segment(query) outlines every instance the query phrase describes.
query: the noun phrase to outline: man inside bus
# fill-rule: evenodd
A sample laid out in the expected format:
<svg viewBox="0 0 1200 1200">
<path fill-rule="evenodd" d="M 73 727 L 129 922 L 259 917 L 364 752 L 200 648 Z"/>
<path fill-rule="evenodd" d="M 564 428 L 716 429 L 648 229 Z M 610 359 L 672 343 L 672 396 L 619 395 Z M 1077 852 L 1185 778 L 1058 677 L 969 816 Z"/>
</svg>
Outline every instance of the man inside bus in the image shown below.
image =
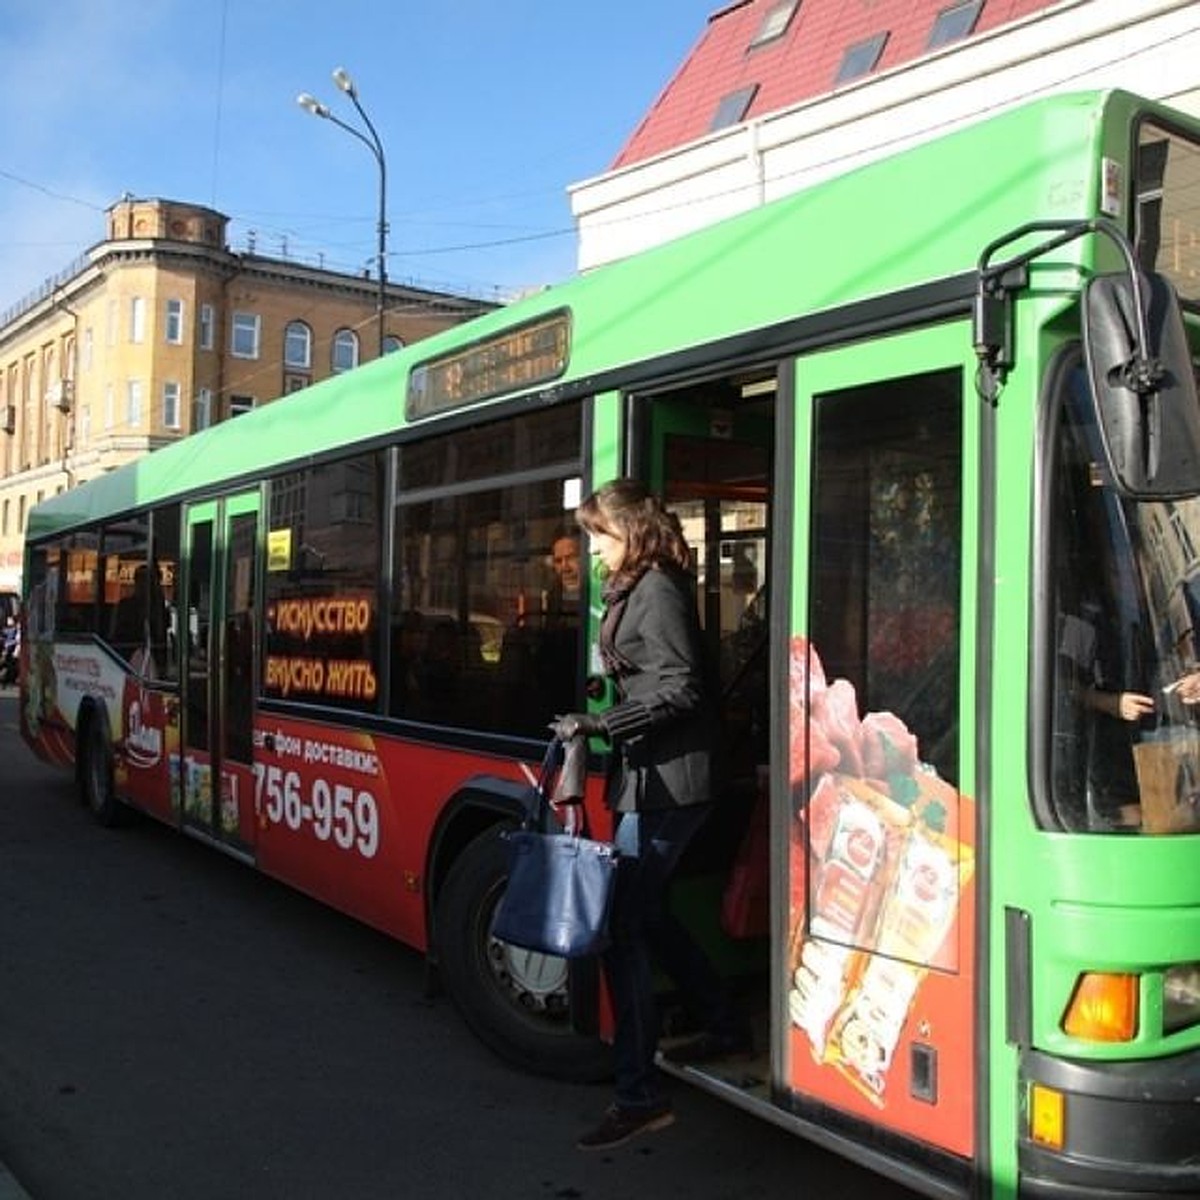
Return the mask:
<svg viewBox="0 0 1200 1200">
<path fill-rule="evenodd" d="M 578 614 L 582 579 L 580 563 L 580 548 L 578 531 L 564 529 L 555 534 L 550 547 L 550 563 L 554 578 L 547 598 L 546 611 L 548 618 L 569 618 Z"/>
<path fill-rule="evenodd" d="M 578 530 L 563 527 L 554 532 L 543 543 L 547 553 L 534 564 L 539 572 L 550 571 L 535 584 L 538 599 L 531 605 L 523 604 L 513 625 L 505 632 L 500 659 L 515 710 L 527 714 L 529 733 L 540 733 L 555 714 L 578 707 L 576 696 L 581 623 L 581 589 L 580 542 Z"/>
</svg>

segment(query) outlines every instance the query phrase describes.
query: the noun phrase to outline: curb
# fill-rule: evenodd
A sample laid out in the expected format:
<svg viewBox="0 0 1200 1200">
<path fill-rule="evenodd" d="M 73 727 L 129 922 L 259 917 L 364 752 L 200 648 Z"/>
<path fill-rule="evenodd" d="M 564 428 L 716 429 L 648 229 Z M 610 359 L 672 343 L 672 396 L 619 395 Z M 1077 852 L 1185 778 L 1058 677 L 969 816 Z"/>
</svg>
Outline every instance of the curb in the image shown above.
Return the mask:
<svg viewBox="0 0 1200 1200">
<path fill-rule="evenodd" d="M 30 1196 L 21 1186 L 5 1165 L 0 1161 L 0 1200 L 31 1200 Z"/>
</svg>

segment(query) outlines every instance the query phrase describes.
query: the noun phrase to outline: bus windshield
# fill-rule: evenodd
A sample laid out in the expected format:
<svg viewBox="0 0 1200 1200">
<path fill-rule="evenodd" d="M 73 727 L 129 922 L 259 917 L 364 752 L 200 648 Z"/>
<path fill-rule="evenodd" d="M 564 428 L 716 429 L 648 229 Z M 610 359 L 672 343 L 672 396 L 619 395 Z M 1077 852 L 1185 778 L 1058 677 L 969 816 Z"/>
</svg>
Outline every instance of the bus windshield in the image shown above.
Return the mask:
<svg viewBox="0 0 1200 1200">
<path fill-rule="evenodd" d="M 1071 371 L 1063 395 L 1055 453 L 1048 541 L 1050 597 L 1053 607 L 1053 655 L 1051 768 L 1052 820 L 1065 829 L 1098 832 L 1180 833 L 1200 830 L 1200 497 L 1169 501 L 1139 502 L 1120 495 L 1108 477 L 1082 371 Z"/>
<path fill-rule="evenodd" d="M 1200 149 L 1195 142 L 1147 120 L 1140 127 L 1137 160 L 1136 242 L 1142 267 L 1161 273 L 1173 284 L 1185 305 L 1196 308 L 1200 303 L 1197 287 L 1198 248 L 1197 237 L 1200 218 Z"/>
</svg>

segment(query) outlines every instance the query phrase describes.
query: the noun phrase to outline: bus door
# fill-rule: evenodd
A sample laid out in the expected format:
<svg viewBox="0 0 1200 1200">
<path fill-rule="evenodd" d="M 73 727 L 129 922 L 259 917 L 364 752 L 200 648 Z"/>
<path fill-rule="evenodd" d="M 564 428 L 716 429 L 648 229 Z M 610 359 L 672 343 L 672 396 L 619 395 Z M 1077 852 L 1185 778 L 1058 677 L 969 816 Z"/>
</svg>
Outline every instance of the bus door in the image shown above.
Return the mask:
<svg viewBox="0 0 1200 1200">
<path fill-rule="evenodd" d="M 795 466 L 787 667 L 786 794 L 776 797 L 776 832 L 786 829 L 786 917 L 776 1006 L 782 1091 L 799 1114 L 836 1110 L 967 1158 L 975 1146 L 977 1041 L 974 967 L 976 844 L 971 782 L 975 776 L 971 702 L 973 607 L 967 600 L 975 575 L 976 483 L 980 405 L 973 392 L 969 329 L 948 325 L 803 357 L 796 363 Z"/>
<path fill-rule="evenodd" d="M 189 506 L 187 515 L 185 569 L 187 627 L 183 685 L 183 760 L 181 772 L 184 828 L 248 854 L 254 842 L 253 702 L 257 687 L 255 600 L 259 583 L 259 492 L 254 492 Z"/>
<path fill-rule="evenodd" d="M 765 1028 L 769 1010 L 769 878 L 767 829 L 771 654 L 768 613 L 772 536 L 776 376 L 773 366 L 751 376 L 725 377 L 633 399 L 635 442 L 630 448 L 630 471 L 646 479 L 679 517 L 696 567 L 699 608 L 710 661 L 718 681 L 725 783 L 712 815 L 687 850 L 673 885 L 673 903 L 679 914 L 736 984 L 757 1024 Z"/>
</svg>

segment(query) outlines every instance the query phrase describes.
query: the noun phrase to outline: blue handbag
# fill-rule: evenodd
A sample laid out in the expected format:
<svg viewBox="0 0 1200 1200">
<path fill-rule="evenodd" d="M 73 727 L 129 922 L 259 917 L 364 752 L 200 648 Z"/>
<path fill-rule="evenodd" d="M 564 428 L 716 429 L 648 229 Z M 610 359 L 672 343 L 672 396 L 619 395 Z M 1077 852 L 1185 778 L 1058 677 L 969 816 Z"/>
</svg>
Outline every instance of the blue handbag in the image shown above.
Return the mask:
<svg viewBox="0 0 1200 1200">
<path fill-rule="evenodd" d="M 554 956 L 572 959 L 597 954 L 609 943 L 608 923 L 616 877 L 617 855 L 611 844 L 561 830 L 549 802 L 550 782 L 561 765 L 562 745 L 556 740 L 549 746 L 536 784 L 532 787 L 527 814 L 519 827 L 505 835 L 509 846 L 509 873 L 507 885 L 496 907 L 491 932 L 496 938 L 516 946 Z"/>
</svg>

